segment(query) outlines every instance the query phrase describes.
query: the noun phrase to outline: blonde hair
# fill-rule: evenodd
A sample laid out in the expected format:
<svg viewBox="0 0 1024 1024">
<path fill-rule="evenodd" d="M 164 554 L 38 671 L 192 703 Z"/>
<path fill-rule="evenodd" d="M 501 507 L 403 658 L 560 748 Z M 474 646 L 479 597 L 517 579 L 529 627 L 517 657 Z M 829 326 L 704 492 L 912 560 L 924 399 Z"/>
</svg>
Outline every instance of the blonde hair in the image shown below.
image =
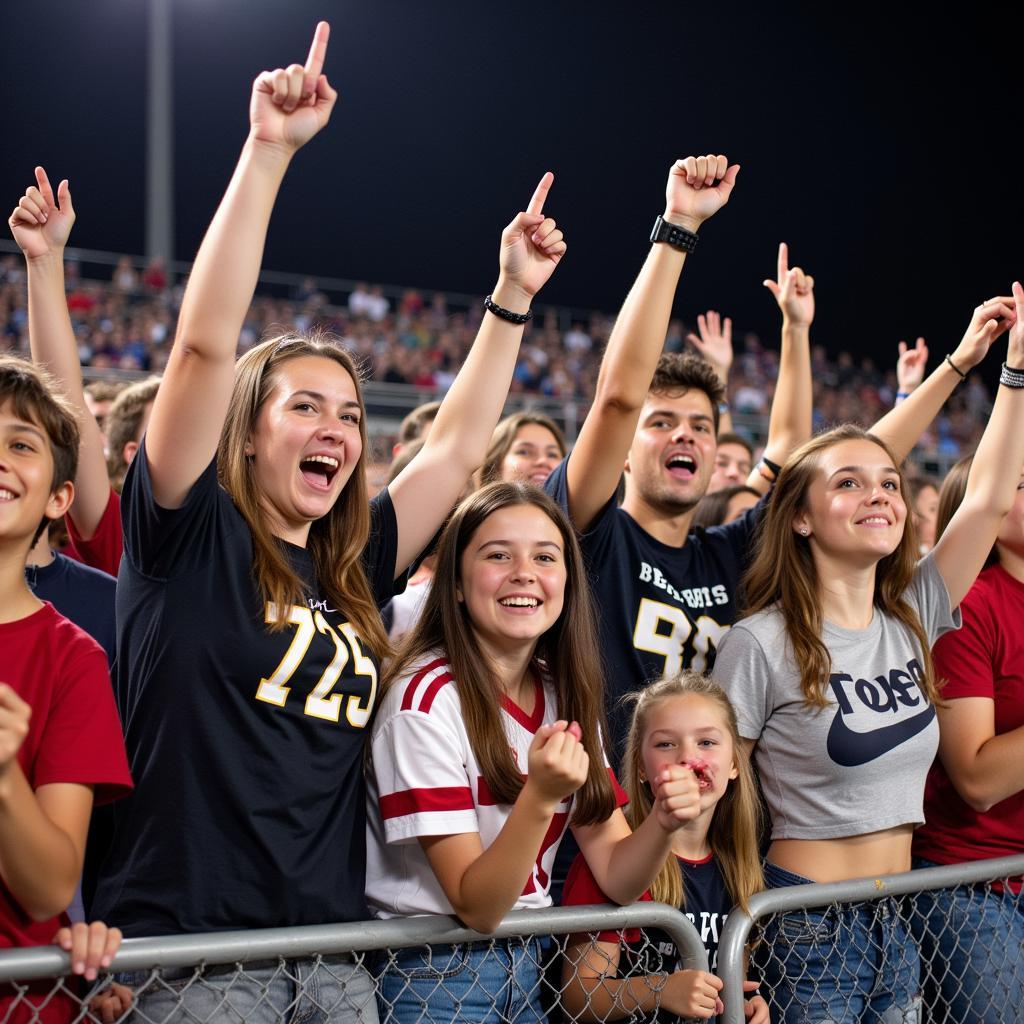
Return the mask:
<svg viewBox="0 0 1024 1024">
<path fill-rule="evenodd" d="M 747 749 L 739 734 L 735 712 L 725 692 L 716 682 L 692 670 L 685 670 L 677 675 L 663 678 L 624 698 L 634 705 L 623 764 L 625 787 L 630 800 L 625 814 L 632 829 L 637 830 L 654 807 L 651 786 L 643 777 L 643 743 L 652 711 L 672 699 L 692 695 L 700 696 L 718 708 L 731 738 L 737 777 L 730 782 L 714 810 L 708 835 L 708 841 L 731 899 L 746 910 L 750 896 L 765 888 L 759 849 L 759 839 L 762 828 L 762 809 Z M 681 868 L 675 856 L 669 856 L 650 887 L 653 900 L 684 908 L 685 892 Z"/>
<path fill-rule="evenodd" d="M 305 601 L 304 586 L 275 538 L 260 505 L 252 463 L 244 452 L 261 410 L 277 383 L 277 370 L 287 361 L 308 355 L 333 360 L 352 377 L 360 410 L 359 431 L 363 447 L 351 476 L 331 510 L 311 525 L 307 544 L 320 587 L 333 605 L 343 608 L 363 641 L 381 658 L 389 652 L 388 641 L 361 559 L 370 535 L 370 516 L 365 464 L 367 448 L 365 410 L 358 370 L 350 355 L 329 335 L 316 333 L 310 336 L 287 334 L 264 341 L 242 356 L 236 364 L 233 390 L 217 453 L 218 480 L 231 496 L 250 528 L 253 544 L 253 577 L 264 599 L 280 608 Z M 272 630 L 285 628 L 285 618 L 281 616 L 268 627 Z"/>
<path fill-rule="evenodd" d="M 797 515 L 805 510 L 808 490 L 825 451 L 845 441 L 870 441 L 887 454 L 899 474 L 900 495 L 907 501 L 907 487 L 893 452 L 880 438 L 854 425 L 848 424 L 814 437 L 791 455 L 778 476 L 758 537 L 757 551 L 742 582 L 746 598 L 745 617 L 777 604 L 782 614 L 795 663 L 799 668 L 804 699 L 808 706 L 820 708 L 827 706 L 826 689 L 832 665 L 829 650 L 822 639 L 823 617 L 819 581 L 808 538 L 799 535 L 793 527 Z M 918 541 L 911 517 L 908 513 L 902 537 L 895 550 L 878 561 L 875 572 L 873 603 L 880 612 L 900 622 L 913 634 L 920 647 L 924 677 L 919 686 L 929 701 L 937 703 L 939 699 L 930 646 L 919 616 L 903 596 L 913 578 L 918 558 Z"/>
</svg>

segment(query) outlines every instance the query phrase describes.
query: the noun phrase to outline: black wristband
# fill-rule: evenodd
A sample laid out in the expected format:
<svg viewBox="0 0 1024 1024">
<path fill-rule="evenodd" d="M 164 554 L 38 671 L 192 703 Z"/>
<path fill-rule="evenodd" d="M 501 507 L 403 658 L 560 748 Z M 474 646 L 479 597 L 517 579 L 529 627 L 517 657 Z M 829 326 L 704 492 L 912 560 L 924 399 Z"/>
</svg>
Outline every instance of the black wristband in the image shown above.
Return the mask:
<svg viewBox="0 0 1024 1024">
<path fill-rule="evenodd" d="M 999 381 L 1000 385 L 1008 387 L 1012 389 L 1024 389 L 1024 369 L 1014 368 L 1003 362 Z"/>
<path fill-rule="evenodd" d="M 945 361 L 963 381 L 967 379 L 967 374 L 960 370 L 952 360 L 951 356 L 947 353 Z"/>
<path fill-rule="evenodd" d="M 659 215 L 656 219 L 650 238 L 652 243 L 663 242 L 676 249 L 690 254 L 695 250 L 698 240 L 698 234 L 685 228 L 667 222 Z"/>
<path fill-rule="evenodd" d="M 485 309 L 500 318 L 514 324 L 521 325 L 526 323 L 533 318 L 533 313 L 531 309 L 524 313 L 518 313 L 507 309 L 496 304 L 493 300 L 491 295 L 487 295 L 484 300 Z"/>
<path fill-rule="evenodd" d="M 764 456 L 760 460 L 777 478 L 780 473 L 782 467 L 778 464 Z"/>
</svg>

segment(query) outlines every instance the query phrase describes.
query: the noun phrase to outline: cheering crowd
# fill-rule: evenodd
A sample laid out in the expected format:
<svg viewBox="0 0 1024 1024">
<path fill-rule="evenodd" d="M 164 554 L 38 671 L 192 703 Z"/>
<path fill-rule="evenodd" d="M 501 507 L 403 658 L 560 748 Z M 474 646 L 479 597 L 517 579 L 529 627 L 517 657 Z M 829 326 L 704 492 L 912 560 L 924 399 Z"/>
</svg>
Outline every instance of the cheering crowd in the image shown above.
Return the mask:
<svg viewBox="0 0 1024 1024">
<path fill-rule="evenodd" d="M 563 1006 L 580 1020 L 712 1017 L 723 1009 L 715 948 L 726 914 L 760 889 L 873 876 L 1021 851 L 1024 828 L 1020 614 L 1024 606 L 1024 288 L 978 305 L 957 348 L 869 429 L 848 424 L 812 436 L 814 282 L 781 248 L 771 290 L 781 314 L 781 341 L 767 443 L 759 460 L 729 427 L 725 380 L 714 359 L 664 350 L 679 280 L 704 228 L 728 203 L 741 169 L 719 154 L 684 158 L 672 165 L 649 252 L 609 334 L 584 426 L 570 452 L 556 424 L 536 413 L 500 420 L 534 302 L 568 247 L 550 211 L 551 173 L 501 234 L 497 278 L 475 337 L 443 399 L 408 418 L 387 486 L 371 497 L 366 475 L 367 429 L 359 369 L 348 348 L 322 333 L 286 332 L 240 349 L 275 197 L 294 154 L 328 124 L 337 97 L 322 70 L 330 31 L 320 23 L 306 63 L 259 74 L 252 88 L 249 137 L 197 255 L 162 376 L 113 395 L 85 390 L 64 280 L 64 251 L 75 217 L 66 179 L 54 190 L 42 167 L 9 218 L 25 259 L 30 359 L 0 356 L 0 947 L 60 943 L 89 982 L 110 965 L 121 938 L 448 914 L 487 934 L 513 909 L 653 899 L 679 906 L 700 923 L 711 971 L 685 970 L 669 956 L 652 960 L 631 932 L 572 937 L 564 957 Z M 110 1022 L 137 1008 L 151 1019 L 286 1019 L 303 1011 L 312 972 L 330 1020 L 446 1019 L 542 1021 L 541 997 L 539 939 L 398 950 L 378 970 L 347 955 L 206 976 L 202 985 L 139 987 L 144 978 L 123 974 L 92 998 L 91 1013 Z M 843 908 L 840 921 L 778 915 L 751 957 L 744 1010 L 749 1021 L 921 1020 L 920 957 L 942 928 L 912 933 L 886 900 Z M 940 487 L 911 493 L 900 466 L 955 390 L 1007 335 L 1000 385 L 976 449 Z M 942 1005 L 950 1020 L 981 1020 L 992 987 L 1020 996 L 1023 926 L 1011 885 L 988 920 L 950 895 L 935 915 L 960 914 L 958 933 L 996 931 L 1007 963 L 964 961 Z M 3 1019 L 69 1021 L 71 1005 L 35 986 L 0 998 Z M 693 343 L 709 355 L 723 326 L 709 313 Z M 903 351 L 903 368 L 924 375 L 925 348 Z M 57 552 L 49 531 L 63 517 L 70 537 Z M 67 921 L 79 882 L 85 924 Z M 798 959 L 765 956 L 778 943 L 801 950 Z"/>
</svg>

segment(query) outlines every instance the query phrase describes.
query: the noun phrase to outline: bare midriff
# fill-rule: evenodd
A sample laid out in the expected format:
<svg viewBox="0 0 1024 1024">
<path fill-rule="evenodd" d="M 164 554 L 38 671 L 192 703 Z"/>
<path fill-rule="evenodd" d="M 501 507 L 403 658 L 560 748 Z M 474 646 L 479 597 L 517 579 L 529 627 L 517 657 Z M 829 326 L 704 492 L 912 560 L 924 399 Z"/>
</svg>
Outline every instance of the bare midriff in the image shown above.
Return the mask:
<svg viewBox="0 0 1024 1024">
<path fill-rule="evenodd" d="M 834 839 L 813 840 L 783 839 L 772 841 L 767 854 L 767 860 L 781 868 L 818 882 L 829 882 L 899 873 L 910 870 L 913 827 L 908 824 L 868 834 Z"/>
</svg>

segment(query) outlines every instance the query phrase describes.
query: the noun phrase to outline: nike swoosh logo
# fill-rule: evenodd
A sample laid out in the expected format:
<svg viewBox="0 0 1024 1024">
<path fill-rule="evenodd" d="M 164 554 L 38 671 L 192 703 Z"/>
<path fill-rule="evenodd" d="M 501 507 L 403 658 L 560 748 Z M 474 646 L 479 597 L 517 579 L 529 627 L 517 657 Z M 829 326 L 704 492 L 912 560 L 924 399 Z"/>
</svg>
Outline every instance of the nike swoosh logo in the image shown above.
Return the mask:
<svg viewBox="0 0 1024 1024">
<path fill-rule="evenodd" d="M 861 766 L 891 751 L 926 729 L 935 717 L 935 707 L 929 704 L 922 712 L 915 716 L 869 732 L 860 733 L 848 728 L 842 710 L 837 710 L 828 734 L 827 743 L 827 753 L 834 763 L 846 767 Z"/>
</svg>

